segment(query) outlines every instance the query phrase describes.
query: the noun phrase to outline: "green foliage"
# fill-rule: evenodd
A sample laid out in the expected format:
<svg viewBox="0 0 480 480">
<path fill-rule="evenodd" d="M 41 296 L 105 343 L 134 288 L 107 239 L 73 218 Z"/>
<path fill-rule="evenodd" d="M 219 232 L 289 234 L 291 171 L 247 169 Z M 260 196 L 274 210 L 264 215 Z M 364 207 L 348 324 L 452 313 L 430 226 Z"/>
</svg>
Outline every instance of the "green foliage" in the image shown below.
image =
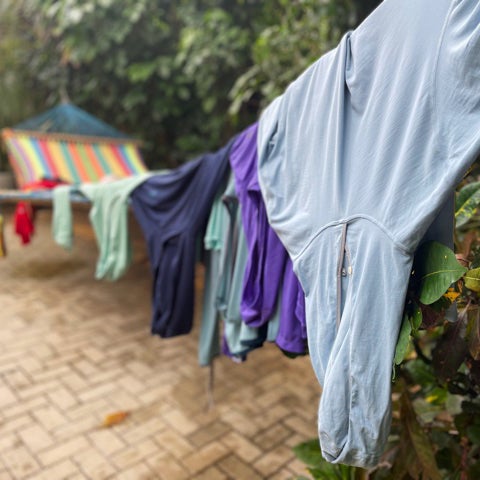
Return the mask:
<svg viewBox="0 0 480 480">
<path fill-rule="evenodd" d="M 322 457 L 318 440 L 314 439 L 300 444 L 292 448 L 297 457 L 306 464 L 309 472 L 315 479 L 322 480 L 356 480 L 362 478 L 361 475 L 364 470 L 344 465 L 335 465 L 327 462 Z M 300 480 L 301 476 L 296 479 Z"/>
<path fill-rule="evenodd" d="M 4 0 L 0 5 L 0 99 L 0 129 L 6 126 L 14 124 L 22 120 L 34 111 L 33 102 L 25 94 L 29 84 L 25 80 L 28 76 L 28 67 L 22 63 L 22 52 L 30 48 L 28 35 L 23 33 L 30 23 L 20 16 L 18 3 L 14 0 Z M 6 154 L 0 148 L 0 171 L 5 170 L 7 166 Z"/>
<path fill-rule="evenodd" d="M 175 62 L 190 82 L 190 89 L 185 93 L 198 100 L 198 106 L 191 114 L 196 122 L 196 140 L 195 145 L 202 146 L 203 139 L 207 139 L 217 145 L 223 141 L 226 133 L 230 134 L 233 127 L 233 120 L 227 116 L 228 106 L 228 93 L 234 83 L 239 71 L 244 69 L 249 62 L 250 44 L 252 40 L 252 33 L 241 25 L 236 24 L 235 16 L 222 8 L 210 8 L 204 11 L 195 12 L 191 6 L 184 6 L 182 10 L 182 16 L 187 20 L 181 33 Z"/>
<path fill-rule="evenodd" d="M 9 83 L 19 91 L 7 97 L 32 106 L 28 111 L 12 103 L 4 108 L 17 113 L 0 119 L 0 126 L 11 124 L 67 98 L 111 124 L 143 141 L 143 151 L 150 167 L 173 166 L 201 152 L 217 148 L 234 134 L 257 118 L 259 108 L 278 94 L 289 82 L 322 54 L 336 44 L 342 34 L 354 24 L 377 0 L 354 2 L 350 0 L 267 0 L 263 2 L 239 0 L 157 0 L 4 0 L 9 6 L 0 10 L 0 21 L 13 27 L 2 31 L 2 44 L 16 59 L 9 71 L 15 80 Z"/>
<path fill-rule="evenodd" d="M 295 78 L 321 55 L 335 46 L 343 33 L 350 27 L 354 10 L 352 2 L 344 0 L 321 2 L 314 0 L 293 1 L 281 0 L 274 14 L 275 20 L 271 26 L 264 29 L 254 43 L 252 53 L 254 62 L 252 66 L 241 75 L 236 82 L 230 94 L 233 101 L 229 111 L 235 115 L 243 103 L 247 101 L 255 94 L 259 93 L 264 105 L 272 100 L 282 92 Z"/>
<path fill-rule="evenodd" d="M 20 35 L 15 34 L 16 30 L 22 25 L 22 19 L 18 17 L 16 4 L 9 0 L 0 7 L 0 30 L 2 33 L 2 40 L 0 43 L 0 92 L 2 100 L 0 103 L 0 124 L 6 124 L 10 121 L 15 121 L 21 113 L 28 109 L 28 104 L 24 105 L 24 100 L 21 95 L 22 91 L 22 74 L 24 70 L 16 71 L 19 66 L 19 62 L 18 55 L 19 51 L 27 47 L 26 43 L 27 39 Z"/>
</svg>

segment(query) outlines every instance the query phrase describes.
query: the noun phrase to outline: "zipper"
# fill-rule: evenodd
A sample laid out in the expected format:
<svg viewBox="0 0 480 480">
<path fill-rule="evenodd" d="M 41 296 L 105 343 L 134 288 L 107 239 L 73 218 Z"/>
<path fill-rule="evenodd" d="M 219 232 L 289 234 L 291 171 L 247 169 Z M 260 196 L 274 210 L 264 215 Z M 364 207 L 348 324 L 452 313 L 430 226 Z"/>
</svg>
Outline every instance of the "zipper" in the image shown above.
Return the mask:
<svg viewBox="0 0 480 480">
<path fill-rule="evenodd" d="M 346 239 L 348 224 L 344 223 L 342 228 L 342 232 L 341 241 L 338 260 L 337 267 L 337 297 L 336 320 L 337 331 L 341 322 L 342 308 L 342 277 L 351 276 L 353 271 L 351 259 L 350 252 L 346 244 Z M 345 258 L 347 262 L 347 267 L 344 267 Z"/>
</svg>

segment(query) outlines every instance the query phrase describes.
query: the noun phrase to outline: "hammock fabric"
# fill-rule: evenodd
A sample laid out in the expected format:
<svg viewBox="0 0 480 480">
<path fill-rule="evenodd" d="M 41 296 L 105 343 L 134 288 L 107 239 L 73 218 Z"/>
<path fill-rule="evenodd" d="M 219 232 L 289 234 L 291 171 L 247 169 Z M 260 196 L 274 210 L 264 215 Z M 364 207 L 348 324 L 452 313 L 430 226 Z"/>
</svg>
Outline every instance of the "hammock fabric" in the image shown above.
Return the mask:
<svg viewBox="0 0 480 480">
<path fill-rule="evenodd" d="M 99 181 L 103 178 L 111 176 L 121 178 L 137 174 L 145 173 L 147 169 L 142 159 L 136 141 L 127 139 L 91 137 L 76 135 L 36 132 L 8 129 L 4 129 L 2 135 L 6 146 L 10 164 L 13 170 L 18 187 L 22 189 L 24 185 L 45 178 L 59 178 L 66 182 L 74 184 Z"/>
</svg>

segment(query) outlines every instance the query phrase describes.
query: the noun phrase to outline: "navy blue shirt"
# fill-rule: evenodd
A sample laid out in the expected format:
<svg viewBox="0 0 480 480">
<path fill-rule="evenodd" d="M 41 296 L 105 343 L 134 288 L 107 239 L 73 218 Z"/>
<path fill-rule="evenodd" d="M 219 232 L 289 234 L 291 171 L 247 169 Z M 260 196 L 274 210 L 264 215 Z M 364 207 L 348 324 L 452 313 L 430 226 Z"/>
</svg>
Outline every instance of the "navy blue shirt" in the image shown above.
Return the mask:
<svg viewBox="0 0 480 480">
<path fill-rule="evenodd" d="M 152 333 L 167 337 L 188 333 L 191 329 L 193 321 L 194 299 L 194 277 L 198 235 L 202 233 L 207 223 L 216 192 L 223 185 L 229 170 L 228 154 L 231 147 L 230 143 L 215 153 L 207 153 L 167 173 L 153 176 L 133 191 L 131 198 L 134 213 L 146 239 L 153 278 L 153 290 L 152 297 L 153 309 L 151 327 Z"/>
</svg>

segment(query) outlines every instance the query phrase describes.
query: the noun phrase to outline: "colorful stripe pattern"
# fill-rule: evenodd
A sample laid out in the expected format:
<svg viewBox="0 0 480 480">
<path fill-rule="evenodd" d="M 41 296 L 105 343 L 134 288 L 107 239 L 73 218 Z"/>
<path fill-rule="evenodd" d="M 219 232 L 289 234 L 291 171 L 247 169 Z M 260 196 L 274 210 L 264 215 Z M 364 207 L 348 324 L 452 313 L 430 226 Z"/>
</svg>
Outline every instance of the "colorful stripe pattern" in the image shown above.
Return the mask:
<svg viewBox="0 0 480 480">
<path fill-rule="evenodd" d="M 19 188 L 28 183 L 40 180 L 42 178 L 59 178 L 64 181 L 74 184 L 100 181 L 104 176 L 112 176 L 121 178 L 137 174 L 145 173 L 147 169 L 136 144 L 127 140 L 124 142 L 76 137 L 68 139 L 50 139 L 46 136 L 34 136 L 9 130 L 3 130 L 2 134 L 13 171 Z"/>
</svg>

